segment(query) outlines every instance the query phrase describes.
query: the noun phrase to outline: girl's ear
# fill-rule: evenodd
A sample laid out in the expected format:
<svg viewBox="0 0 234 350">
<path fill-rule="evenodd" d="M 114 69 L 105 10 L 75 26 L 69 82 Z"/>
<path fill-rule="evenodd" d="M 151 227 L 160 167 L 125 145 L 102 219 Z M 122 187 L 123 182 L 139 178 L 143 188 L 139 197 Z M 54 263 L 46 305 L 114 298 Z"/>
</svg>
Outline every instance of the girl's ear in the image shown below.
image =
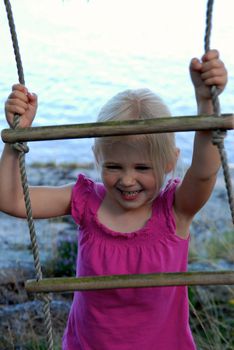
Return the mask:
<svg viewBox="0 0 234 350">
<path fill-rule="evenodd" d="M 166 165 L 165 173 L 167 174 L 171 172 L 175 169 L 176 164 L 180 155 L 180 150 L 179 148 L 175 148 L 175 155 L 174 162 L 171 162 Z"/>
</svg>

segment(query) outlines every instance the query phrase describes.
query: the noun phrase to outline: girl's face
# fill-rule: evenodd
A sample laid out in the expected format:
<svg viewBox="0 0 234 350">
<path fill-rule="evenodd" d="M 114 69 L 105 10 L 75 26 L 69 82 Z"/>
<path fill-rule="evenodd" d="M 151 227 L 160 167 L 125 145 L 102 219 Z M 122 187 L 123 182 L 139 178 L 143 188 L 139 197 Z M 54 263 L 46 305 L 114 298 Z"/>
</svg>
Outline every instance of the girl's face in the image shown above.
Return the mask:
<svg viewBox="0 0 234 350">
<path fill-rule="evenodd" d="M 101 174 L 103 183 L 106 189 L 108 198 L 112 203 L 125 210 L 132 210 L 141 208 L 146 205 L 149 206 L 152 200 L 155 198 L 157 189 L 157 184 L 152 162 L 148 154 L 147 150 L 144 150 L 141 143 L 137 144 L 138 143 L 123 142 L 119 141 L 109 145 L 101 145 L 101 153 L 98 158 L 98 162 L 101 167 Z"/>
</svg>

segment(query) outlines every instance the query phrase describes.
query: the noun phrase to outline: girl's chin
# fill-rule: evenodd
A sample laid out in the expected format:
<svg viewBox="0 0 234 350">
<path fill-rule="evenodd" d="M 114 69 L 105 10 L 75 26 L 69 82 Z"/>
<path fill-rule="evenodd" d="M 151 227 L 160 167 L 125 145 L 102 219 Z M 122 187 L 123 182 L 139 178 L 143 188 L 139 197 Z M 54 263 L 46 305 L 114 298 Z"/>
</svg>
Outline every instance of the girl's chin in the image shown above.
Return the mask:
<svg viewBox="0 0 234 350">
<path fill-rule="evenodd" d="M 119 196 L 118 200 L 117 200 L 120 206 L 124 208 L 131 209 L 129 208 L 136 209 L 140 207 L 145 204 L 146 204 L 143 198 L 138 194 L 133 196 L 123 195 Z"/>
</svg>

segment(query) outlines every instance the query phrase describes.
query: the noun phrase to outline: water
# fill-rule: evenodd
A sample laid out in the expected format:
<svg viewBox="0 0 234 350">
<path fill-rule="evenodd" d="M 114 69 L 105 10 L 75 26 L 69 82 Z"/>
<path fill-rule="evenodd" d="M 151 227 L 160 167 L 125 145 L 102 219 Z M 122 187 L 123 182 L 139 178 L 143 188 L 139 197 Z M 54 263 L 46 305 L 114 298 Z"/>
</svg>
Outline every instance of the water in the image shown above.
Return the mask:
<svg viewBox="0 0 234 350">
<path fill-rule="evenodd" d="M 12 5 L 25 74 L 26 85 L 39 96 L 39 107 L 34 126 L 80 123 L 95 121 L 99 110 L 108 98 L 120 91 L 129 88 L 148 87 L 158 93 L 168 105 L 173 115 L 196 115 L 196 108 L 192 85 L 188 73 L 188 65 L 191 58 L 195 55 L 201 56 L 203 50 L 203 41 L 205 22 L 206 1 L 202 0 L 159 1 L 155 0 L 92 0 L 88 2 L 84 0 L 42 0 L 38 2 L 30 0 L 12 1 Z M 231 0 L 226 0 L 225 4 L 220 0 L 215 3 L 211 46 L 219 49 L 229 71 L 229 83 L 221 98 L 222 113 L 234 113 L 233 99 L 234 71 L 232 43 L 231 39 L 234 35 L 234 26 L 232 16 L 234 5 Z M 76 140 L 37 142 L 30 143 L 30 152 L 27 156 L 27 162 L 41 161 L 64 162 L 92 162 L 91 139 Z M 0 28 L 1 36 L 0 59 L 0 103 L 1 107 L 0 130 L 6 127 L 3 106 L 13 83 L 17 82 L 17 75 L 3 1 L 0 5 Z M 191 160 L 193 133 L 178 133 L 177 142 L 182 151 L 182 158 L 186 164 Z M 230 163 L 234 164 L 233 140 L 234 132 L 229 132 L 225 142 Z M 4 147 L 1 142 L 0 150 Z"/>
</svg>

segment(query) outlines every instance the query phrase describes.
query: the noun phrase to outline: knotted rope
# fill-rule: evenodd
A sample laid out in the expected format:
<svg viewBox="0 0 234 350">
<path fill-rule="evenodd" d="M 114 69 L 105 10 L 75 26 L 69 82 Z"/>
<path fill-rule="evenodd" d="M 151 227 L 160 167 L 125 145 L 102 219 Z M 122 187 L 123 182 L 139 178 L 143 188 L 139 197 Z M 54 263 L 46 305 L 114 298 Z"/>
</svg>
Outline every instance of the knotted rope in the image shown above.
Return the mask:
<svg viewBox="0 0 234 350">
<path fill-rule="evenodd" d="M 37 280 L 42 280 L 42 273 L 39 255 L 39 251 L 37 241 L 34 223 L 32 213 L 31 202 L 29 194 L 29 188 L 27 178 L 25 162 L 25 153 L 28 152 L 28 146 L 24 143 L 16 143 L 12 146 L 19 152 L 19 165 L 23 190 L 25 202 L 27 219 L 32 247 Z M 231 179 L 229 171 L 226 153 L 224 147 L 224 138 L 226 134 L 219 130 L 214 132 L 213 133 L 213 143 L 218 147 L 222 164 L 229 203 L 232 215 L 233 222 L 234 224 L 234 205 L 233 201 Z M 10 2 L 9 0 L 4 0 L 11 34 L 12 41 L 15 57 L 18 73 L 19 82 L 24 85 L 25 84 L 22 64 L 15 27 Z M 50 311 L 50 300 L 49 296 L 44 294 L 40 296 L 44 301 L 43 306 L 45 326 L 47 337 L 48 350 L 53 350 L 53 346 L 52 327 Z M 213 1 L 212 0 L 208 0 L 207 7 L 206 32 L 205 35 L 205 52 L 209 51 L 209 45 L 211 29 Z M 217 89 L 214 85 L 211 89 L 211 94 L 214 112 L 217 116 L 220 116 L 220 110 Z M 19 126 L 20 117 L 17 113 L 14 118 L 14 123 L 13 128 L 18 128 Z"/>
<path fill-rule="evenodd" d="M 15 150 L 19 152 L 19 165 L 24 197 L 26 210 L 27 219 L 29 230 L 34 261 L 34 264 L 36 272 L 36 276 L 37 280 L 42 280 L 42 272 L 40 260 L 37 240 L 35 228 L 32 212 L 31 202 L 29 193 L 29 189 L 26 171 L 25 158 L 25 153 L 29 152 L 28 146 L 24 143 L 17 143 L 12 145 Z M 17 37 L 10 1 L 8 0 L 4 0 L 6 10 L 8 19 L 14 52 L 17 67 L 19 83 L 25 85 L 24 75 L 20 52 L 19 49 Z M 47 334 L 47 342 L 49 350 L 53 350 L 53 346 L 52 327 L 50 311 L 50 301 L 48 295 L 42 295 L 43 303 L 44 319 L 45 327 Z M 21 115 L 15 114 L 13 124 L 13 128 L 19 128 L 20 116 Z"/>
<path fill-rule="evenodd" d="M 227 193 L 229 205 L 231 213 L 232 219 L 234 225 L 234 202 L 232 190 L 232 185 L 231 178 L 228 165 L 227 155 L 224 146 L 224 139 L 226 135 L 226 131 L 214 130 L 213 133 L 213 141 L 212 139 L 213 144 L 217 146 L 220 156 L 224 177 Z M 206 27 L 204 41 L 204 48 L 206 53 L 210 48 L 210 39 L 212 24 L 212 17 L 214 0 L 208 0 L 207 4 L 206 19 Z M 214 113 L 215 115 L 220 116 L 221 114 L 220 109 L 220 105 L 218 95 L 218 90 L 216 86 L 211 86 L 211 96 L 213 105 Z"/>
</svg>

